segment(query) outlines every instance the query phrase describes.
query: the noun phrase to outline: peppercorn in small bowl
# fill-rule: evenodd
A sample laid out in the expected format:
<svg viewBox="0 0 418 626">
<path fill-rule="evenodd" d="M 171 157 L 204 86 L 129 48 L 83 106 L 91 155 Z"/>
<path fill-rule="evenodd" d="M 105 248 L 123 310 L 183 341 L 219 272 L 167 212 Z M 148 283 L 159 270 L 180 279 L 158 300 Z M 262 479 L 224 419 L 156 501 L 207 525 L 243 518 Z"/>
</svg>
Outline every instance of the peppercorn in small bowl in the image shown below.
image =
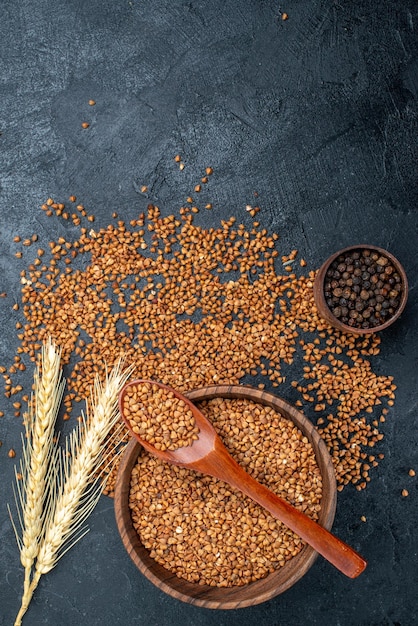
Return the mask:
<svg viewBox="0 0 418 626">
<path fill-rule="evenodd" d="M 115 515 L 122 542 L 135 565 L 152 583 L 172 597 L 197 606 L 214 609 L 233 609 L 260 604 L 284 592 L 302 578 L 315 562 L 318 553 L 284 525 L 252 501 L 222 482 L 205 475 L 168 464 L 151 457 L 136 440 L 132 438 L 122 456 L 115 487 Z M 334 519 L 337 489 L 333 464 L 324 442 L 311 422 L 293 406 L 273 394 L 246 386 L 236 385 L 218 385 L 194 390 L 185 395 L 205 413 L 237 461 L 252 475 L 330 531 Z"/>
<path fill-rule="evenodd" d="M 363 244 L 348 247 L 338 251 L 328 258 L 319 269 L 314 282 L 314 296 L 319 315 L 333 326 L 341 331 L 361 335 L 375 333 L 385 329 L 399 317 L 404 309 L 408 295 L 408 284 L 405 272 L 401 264 L 391 253 L 377 246 Z"/>
</svg>

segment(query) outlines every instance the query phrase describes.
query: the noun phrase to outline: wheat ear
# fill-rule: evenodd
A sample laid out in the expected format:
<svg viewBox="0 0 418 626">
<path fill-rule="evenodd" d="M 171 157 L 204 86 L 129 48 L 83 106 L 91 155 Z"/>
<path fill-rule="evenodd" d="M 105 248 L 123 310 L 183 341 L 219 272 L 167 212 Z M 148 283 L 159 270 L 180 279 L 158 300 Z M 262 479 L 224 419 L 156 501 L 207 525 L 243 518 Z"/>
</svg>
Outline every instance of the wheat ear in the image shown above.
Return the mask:
<svg viewBox="0 0 418 626">
<path fill-rule="evenodd" d="M 45 521 L 45 530 L 38 551 L 33 578 L 28 590 L 27 596 L 18 616 L 20 620 L 26 610 L 42 574 L 49 572 L 65 552 L 87 532 L 82 526 L 96 504 L 104 488 L 104 484 L 99 471 L 105 461 L 104 454 L 106 440 L 119 418 L 118 405 L 118 394 L 131 372 L 130 368 L 122 372 L 120 360 L 109 375 L 107 372 L 105 383 L 101 384 L 99 377 L 96 378 L 86 410 L 87 418 L 83 417 L 81 424 L 67 439 L 65 448 L 61 454 L 57 456 L 58 464 L 54 473 L 56 479 L 51 486 L 50 503 Z M 20 622 L 16 621 L 14 626 L 19 626 Z"/>
<path fill-rule="evenodd" d="M 21 537 L 14 526 L 20 551 L 20 559 L 24 569 L 24 588 L 22 602 L 28 591 L 30 584 L 30 576 L 34 562 L 37 556 L 43 527 L 45 499 L 47 493 L 49 464 L 54 455 L 54 447 L 53 440 L 55 423 L 65 384 L 62 380 L 62 372 L 60 366 L 61 351 L 49 339 L 42 344 L 41 363 L 35 370 L 34 383 L 34 396 L 29 406 L 28 416 L 25 425 L 26 431 L 23 440 L 23 450 L 21 467 L 23 479 L 16 482 L 17 489 L 15 495 L 21 529 Z"/>
</svg>

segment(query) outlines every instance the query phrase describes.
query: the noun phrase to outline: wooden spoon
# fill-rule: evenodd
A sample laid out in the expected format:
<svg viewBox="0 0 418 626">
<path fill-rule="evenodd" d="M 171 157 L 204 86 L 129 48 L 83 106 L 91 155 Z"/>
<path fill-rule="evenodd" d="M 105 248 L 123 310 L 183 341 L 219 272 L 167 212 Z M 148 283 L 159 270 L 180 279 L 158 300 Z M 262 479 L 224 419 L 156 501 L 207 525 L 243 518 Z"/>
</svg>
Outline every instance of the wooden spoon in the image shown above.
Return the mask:
<svg viewBox="0 0 418 626">
<path fill-rule="evenodd" d="M 367 564 L 363 557 L 341 540 L 254 479 L 231 457 L 212 425 L 197 407 L 186 397 L 164 384 L 142 380 L 127 383 L 120 393 L 119 400 L 120 411 L 126 425 L 131 433 L 148 452 L 164 461 L 213 476 L 236 488 L 259 504 L 297 534 L 327 560 L 348 577 L 354 578 L 363 572 Z M 173 450 L 159 450 L 135 433 L 124 413 L 124 396 L 129 387 L 141 383 L 149 383 L 170 391 L 190 407 L 199 429 L 198 439 L 190 445 Z"/>
</svg>

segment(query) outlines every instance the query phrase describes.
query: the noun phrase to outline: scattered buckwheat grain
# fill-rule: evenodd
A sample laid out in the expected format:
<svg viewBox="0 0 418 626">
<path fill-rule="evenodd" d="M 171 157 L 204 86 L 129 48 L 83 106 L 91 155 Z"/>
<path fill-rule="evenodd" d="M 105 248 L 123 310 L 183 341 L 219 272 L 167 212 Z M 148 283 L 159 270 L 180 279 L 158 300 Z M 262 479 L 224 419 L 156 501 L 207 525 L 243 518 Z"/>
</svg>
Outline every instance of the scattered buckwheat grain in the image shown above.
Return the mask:
<svg viewBox="0 0 418 626">
<path fill-rule="evenodd" d="M 180 392 L 216 383 L 236 384 L 243 382 L 276 388 L 316 423 L 333 458 L 339 489 L 350 483 L 362 490 L 368 484 L 371 472 L 384 457 L 379 448 L 387 415 L 394 403 L 396 386 L 392 376 L 374 372 L 373 359 L 379 352 L 380 337 L 376 334 L 360 337 L 336 331 L 318 316 L 312 290 L 315 272 L 304 267 L 302 276 L 296 273 L 296 250 L 279 250 L 278 234 L 269 232 L 256 221 L 250 227 L 237 223 L 235 218 L 221 219 L 206 229 L 194 222 L 196 203 L 190 196 L 177 213 L 164 215 L 153 203 L 128 224 L 114 214 L 115 223 L 92 229 L 93 216 L 79 204 L 79 235 L 73 239 L 62 237 L 43 246 L 45 253 L 21 272 L 22 291 L 18 322 L 19 355 L 23 364 L 35 359 L 44 339 L 50 335 L 62 349 L 62 361 L 74 363 L 64 400 L 65 420 L 75 413 L 74 407 L 85 399 L 97 373 L 105 360 L 111 367 L 123 353 L 127 362 L 136 365 L 136 377 L 164 383 Z M 41 208 L 53 219 L 71 219 L 63 204 L 49 197 Z M 5 395 L 9 399 L 21 370 L 12 362 L 3 373 Z M 212 176 L 213 168 L 207 167 L 204 175 Z M 107 488 L 112 492 L 111 477 Z"/>
</svg>

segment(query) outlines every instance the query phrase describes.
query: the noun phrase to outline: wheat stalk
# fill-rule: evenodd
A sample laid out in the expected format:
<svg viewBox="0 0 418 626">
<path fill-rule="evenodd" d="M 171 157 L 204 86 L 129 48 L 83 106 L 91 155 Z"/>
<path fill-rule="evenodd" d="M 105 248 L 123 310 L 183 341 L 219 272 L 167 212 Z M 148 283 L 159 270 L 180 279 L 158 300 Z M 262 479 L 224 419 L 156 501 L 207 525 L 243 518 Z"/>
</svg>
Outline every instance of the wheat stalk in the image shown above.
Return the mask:
<svg viewBox="0 0 418 626">
<path fill-rule="evenodd" d="M 97 375 L 90 399 L 86 404 L 86 418 L 83 414 L 78 428 L 67 438 L 65 448 L 52 455 L 54 462 L 44 518 L 44 531 L 39 543 L 34 569 L 33 577 L 22 600 L 21 608 L 15 622 L 15 626 L 20 626 L 22 618 L 27 609 L 42 574 L 49 572 L 68 549 L 69 549 L 88 531 L 82 526 L 96 504 L 105 486 L 100 470 L 106 461 L 106 457 L 104 453 L 106 440 L 119 418 L 117 401 L 119 392 L 131 373 L 131 369 L 122 370 L 122 364 L 120 360 L 110 374 L 106 371 L 106 378 L 103 385 Z"/>
<path fill-rule="evenodd" d="M 42 344 L 41 365 L 36 368 L 34 378 L 34 397 L 29 405 L 28 417 L 25 423 L 26 437 L 22 437 L 23 457 L 21 464 L 21 473 L 23 477 L 20 481 L 16 479 L 17 491 L 15 497 L 18 510 L 21 530 L 21 537 L 14 526 L 20 552 L 20 559 L 24 569 L 24 586 L 23 597 L 27 594 L 30 583 L 30 576 L 34 562 L 38 553 L 39 543 L 43 528 L 45 499 L 47 492 L 49 463 L 54 456 L 54 427 L 65 384 L 60 367 L 61 352 L 50 338 Z"/>
</svg>

